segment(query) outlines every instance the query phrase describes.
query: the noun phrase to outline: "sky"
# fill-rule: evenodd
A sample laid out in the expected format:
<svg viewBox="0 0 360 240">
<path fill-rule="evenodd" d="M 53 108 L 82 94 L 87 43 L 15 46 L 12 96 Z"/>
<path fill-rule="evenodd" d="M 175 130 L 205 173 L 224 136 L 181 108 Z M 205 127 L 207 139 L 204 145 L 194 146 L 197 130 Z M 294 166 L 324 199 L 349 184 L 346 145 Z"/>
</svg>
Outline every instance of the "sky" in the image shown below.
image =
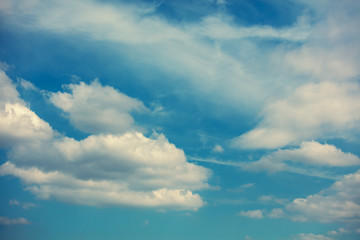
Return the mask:
<svg viewBox="0 0 360 240">
<path fill-rule="evenodd" d="M 355 240 L 360 238 L 360 31 L 360 2 L 356 0 L 196 0 L 133 0 L 0 0 L 0 238 L 6 240 L 48 239 L 159 240 Z"/>
</svg>

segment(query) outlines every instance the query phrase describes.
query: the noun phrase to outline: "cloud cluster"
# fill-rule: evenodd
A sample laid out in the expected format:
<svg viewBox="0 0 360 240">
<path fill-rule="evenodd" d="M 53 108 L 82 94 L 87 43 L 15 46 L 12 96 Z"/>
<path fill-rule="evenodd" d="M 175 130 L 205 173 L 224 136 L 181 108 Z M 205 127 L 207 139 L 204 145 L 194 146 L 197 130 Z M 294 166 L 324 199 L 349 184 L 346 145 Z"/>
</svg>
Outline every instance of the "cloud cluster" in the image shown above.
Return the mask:
<svg viewBox="0 0 360 240">
<path fill-rule="evenodd" d="M 55 134 L 51 127 L 28 108 L 18 96 L 16 89 L 7 76 L 3 73 L 0 83 L 10 89 L 13 94 L 0 100 L 2 105 L 7 106 L 14 100 L 18 108 L 23 111 L 19 114 L 13 109 L 2 108 L 0 114 L 5 125 L 12 127 L 7 129 L 0 129 L 0 139 L 9 139 L 9 134 L 13 134 L 18 141 L 7 142 L 11 147 L 8 153 L 9 161 L 0 166 L 0 175 L 12 175 L 21 179 L 26 185 L 25 189 L 44 199 L 54 198 L 63 201 L 94 206 L 109 205 L 121 205 L 195 210 L 204 204 L 199 195 L 191 191 L 209 187 L 207 181 L 210 175 L 210 170 L 188 162 L 183 151 L 172 144 L 161 134 L 150 138 L 146 137 L 140 132 L 130 131 L 120 134 L 109 134 L 100 115 L 104 114 L 108 121 L 113 121 L 109 128 L 116 128 L 124 115 L 131 117 L 128 112 L 133 109 L 144 109 L 143 104 L 137 100 L 128 97 L 109 87 L 104 87 L 96 82 L 89 85 L 83 83 L 69 86 L 73 93 L 51 93 L 51 101 L 70 113 L 70 119 L 77 124 L 91 125 L 95 127 L 94 133 L 103 129 L 105 133 L 90 136 L 82 140 L 78 140 Z M 79 120 L 78 110 L 83 112 L 87 117 Z M 17 133 L 20 128 L 21 134 Z"/>
</svg>

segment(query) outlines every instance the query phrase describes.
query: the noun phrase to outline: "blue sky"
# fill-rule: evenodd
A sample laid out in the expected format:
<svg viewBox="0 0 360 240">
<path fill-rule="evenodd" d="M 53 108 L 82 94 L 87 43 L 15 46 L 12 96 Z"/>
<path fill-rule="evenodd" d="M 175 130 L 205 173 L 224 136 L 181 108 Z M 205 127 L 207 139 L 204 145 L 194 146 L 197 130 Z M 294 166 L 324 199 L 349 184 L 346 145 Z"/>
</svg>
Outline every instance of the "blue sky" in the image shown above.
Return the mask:
<svg viewBox="0 0 360 240">
<path fill-rule="evenodd" d="M 142 1 L 82 0 L 75 1 L 1 0 L 0 6 L 0 235 L 2 239 L 140 239 L 311 240 L 352 240 L 360 238 L 360 69 L 360 32 L 358 28 L 360 5 L 359 1 L 257 0 Z"/>
</svg>

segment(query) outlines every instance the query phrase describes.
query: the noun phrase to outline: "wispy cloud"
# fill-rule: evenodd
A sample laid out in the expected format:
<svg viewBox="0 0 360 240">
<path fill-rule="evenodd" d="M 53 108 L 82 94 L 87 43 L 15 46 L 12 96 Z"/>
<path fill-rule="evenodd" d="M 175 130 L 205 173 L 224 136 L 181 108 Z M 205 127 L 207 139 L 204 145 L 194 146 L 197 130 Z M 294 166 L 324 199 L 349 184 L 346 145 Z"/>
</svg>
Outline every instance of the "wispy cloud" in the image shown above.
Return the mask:
<svg viewBox="0 0 360 240">
<path fill-rule="evenodd" d="M 31 223 L 26 219 L 21 217 L 17 218 L 11 218 L 0 216 L 0 225 L 26 225 Z"/>
<path fill-rule="evenodd" d="M 9 205 L 16 206 L 18 206 L 22 208 L 23 209 L 27 209 L 25 210 L 36 207 L 37 205 L 33 203 L 27 202 L 21 202 L 15 199 L 11 199 L 9 202 Z"/>
</svg>

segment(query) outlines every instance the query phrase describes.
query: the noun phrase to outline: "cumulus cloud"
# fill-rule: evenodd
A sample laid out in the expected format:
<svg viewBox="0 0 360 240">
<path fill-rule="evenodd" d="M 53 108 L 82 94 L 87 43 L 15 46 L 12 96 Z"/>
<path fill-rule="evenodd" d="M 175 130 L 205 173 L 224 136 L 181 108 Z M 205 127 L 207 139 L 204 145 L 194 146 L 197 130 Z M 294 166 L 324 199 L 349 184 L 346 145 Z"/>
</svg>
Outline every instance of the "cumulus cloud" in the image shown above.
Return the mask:
<svg viewBox="0 0 360 240">
<path fill-rule="evenodd" d="M 172 144 L 168 142 L 164 135 L 160 135 L 155 139 L 151 139 L 138 132 L 130 132 L 120 135 L 96 135 L 90 136 L 80 141 L 75 140 L 71 138 L 60 138 L 47 143 L 31 143 L 13 147 L 9 154 L 10 159 L 20 167 L 30 167 L 34 165 L 46 171 L 63 171 L 81 179 L 110 179 L 125 183 L 131 188 L 135 188 L 146 189 L 167 187 L 172 188 L 199 189 L 207 187 L 206 181 L 210 174 L 208 170 L 202 167 L 187 162 L 184 152 Z M 53 159 L 49 163 L 48 159 Z"/>
<path fill-rule="evenodd" d="M 127 96 L 111 87 L 101 85 L 97 79 L 89 85 L 83 82 L 76 84 L 69 84 L 64 87 L 71 92 L 59 92 L 50 94 L 50 100 L 53 104 L 67 113 L 70 120 L 70 123 L 80 130 L 89 133 L 122 133 L 134 128 L 134 121 L 131 115 L 132 112 L 143 112 L 147 110 L 141 101 Z"/>
<path fill-rule="evenodd" d="M 28 138 L 32 141 L 24 141 L 20 144 L 10 144 L 10 149 L 8 153 L 8 161 L 0 166 L 0 175 L 11 175 L 21 179 L 25 185 L 25 189 L 31 192 L 40 198 L 47 199 L 52 198 L 67 202 L 94 206 L 113 205 L 118 205 L 195 210 L 204 205 L 199 195 L 191 191 L 208 188 L 207 181 L 211 173 L 208 169 L 188 162 L 183 151 L 172 144 L 161 134 L 151 138 L 145 137 L 142 133 L 135 131 L 119 134 L 108 134 L 92 135 L 82 140 L 77 140 L 59 135 L 51 135 L 52 131 L 51 127 L 34 113 L 27 108 L 19 98 L 16 90 L 9 79 L 5 78 L 10 90 L 14 90 L 12 95 L 17 102 L 16 105 L 28 115 L 14 114 L 2 120 L 6 126 L 15 123 L 17 128 L 7 130 L 11 134 L 16 134 L 17 130 L 27 127 L 17 138 L 23 140 Z M 142 103 L 126 96 L 109 87 L 104 87 L 95 82 L 90 85 L 81 84 L 70 86 L 72 93 L 57 93 L 52 100 L 76 116 L 79 102 L 84 104 L 86 110 L 91 116 L 90 107 L 94 110 L 96 115 L 101 108 L 107 108 L 119 106 L 121 111 L 137 108 L 143 108 Z M 91 124 L 103 126 L 103 122 L 96 120 Z M 47 127 L 48 135 L 43 136 L 43 126 Z M 1 137 L 6 132 L 2 128 Z M 13 201 L 14 206 L 20 202 Z M 112 118 L 115 123 L 119 120 Z M 97 107 L 96 100 L 100 101 Z"/>
<path fill-rule="evenodd" d="M 240 211 L 238 214 L 238 215 L 246 217 L 258 219 L 262 219 L 263 218 L 263 214 L 261 210 L 251 210 L 247 211 Z"/>
<path fill-rule="evenodd" d="M 26 219 L 21 217 L 17 218 L 11 218 L 0 216 L 0 225 L 26 225 L 31 223 Z"/>
<path fill-rule="evenodd" d="M 50 125 L 41 119 L 32 111 L 25 104 L 19 97 L 19 95 L 15 87 L 3 71 L 0 71 L 0 147 L 8 147 L 14 144 L 23 143 L 26 141 L 41 140 L 51 139 L 54 133 Z"/>
<path fill-rule="evenodd" d="M 346 83 L 322 82 L 317 84 L 313 83 L 306 84 L 296 89 L 294 93 L 287 98 L 270 103 L 265 108 L 262 114 L 263 118 L 256 128 L 232 140 L 232 145 L 238 148 L 249 149 L 264 148 L 271 149 L 286 146 L 290 144 L 297 144 L 304 140 L 310 140 L 323 137 L 333 138 L 338 137 L 347 139 L 351 139 L 360 132 L 360 86 L 356 83 Z"/>
<path fill-rule="evenodd" d="M 332 222 L 341 222 L 360 223 L 360 169 L 358 171 L 352 174 L 345 175 L 342 179 L 336 182 L 330 187 L 316 194 L 307 196 L 306 198 L 298 198 L 294 200 L 286 206 L 286 210 L 291 214 L 293 220 L 300 221 L 309 221 Z"/>
</svg>

